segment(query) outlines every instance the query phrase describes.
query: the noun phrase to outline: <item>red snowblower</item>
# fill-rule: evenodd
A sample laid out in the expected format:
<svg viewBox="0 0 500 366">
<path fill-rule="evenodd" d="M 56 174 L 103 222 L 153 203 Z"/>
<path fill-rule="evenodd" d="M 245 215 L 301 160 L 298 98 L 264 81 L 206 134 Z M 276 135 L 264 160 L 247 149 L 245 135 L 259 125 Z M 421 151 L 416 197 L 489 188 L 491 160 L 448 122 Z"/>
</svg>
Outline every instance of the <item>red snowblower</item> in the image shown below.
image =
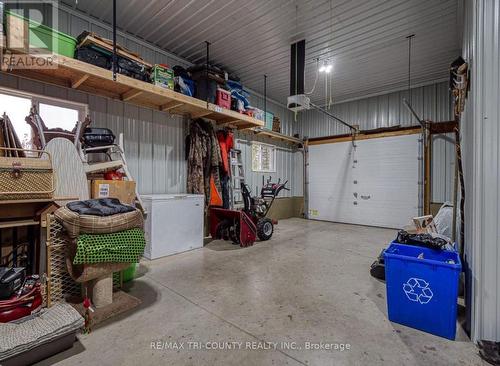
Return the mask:
<svg viewBox="0 0 500 366">
<path fill-rule="evenodd" d="M 210 208 L 210 232 L 213 239 L 231 240 L 234 243 L 244 247 L 253 245 L 257 237 L 262 241 L 268 240 L 272 237 L 276 221 L 266 217 L 275 199 L 282 190 L 291 190 L 286 187 L 287 181 L 281 184 L 279 179 L 277 183 L 272 183 L 270 177 L 261 190 L 260 196 L 252 197 L 250 190 L 246 184 L 241 183 L 241 190 L 244 206 L 243 210 L 234 210 L 214 207 Z"/>
<path fill-rule="evenodd" d="M 25 276 L 25 268 L 10 268 L 0 267 L 0 323 L 7 323 L 30 315 L 37 312 L 41 309 L 43 301 L 41 291 L 40 277 L 37 275 Z"/>
</svg>

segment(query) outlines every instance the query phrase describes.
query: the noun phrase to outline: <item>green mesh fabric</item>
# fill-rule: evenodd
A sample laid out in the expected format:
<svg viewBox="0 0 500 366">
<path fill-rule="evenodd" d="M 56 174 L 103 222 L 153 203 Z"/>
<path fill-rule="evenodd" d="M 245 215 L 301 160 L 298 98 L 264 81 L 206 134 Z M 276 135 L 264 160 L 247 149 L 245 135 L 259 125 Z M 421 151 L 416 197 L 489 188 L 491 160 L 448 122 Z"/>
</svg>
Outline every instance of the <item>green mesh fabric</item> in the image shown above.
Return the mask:
<svg viewBox="0 0 500 366">
<path fill-rule="evenodd" d="M 143 231 L 137 228 L 110 234 L 81 234 L 77 240 L 77 252 L 73 261 L 74 264 L 90 264 L 108 262 L 116 262 L 120 263 L 127 262 L 134 263 L 138 262 L 139 258 L 143 253 L 145 245 L 145 240 Z"/>
</svg>

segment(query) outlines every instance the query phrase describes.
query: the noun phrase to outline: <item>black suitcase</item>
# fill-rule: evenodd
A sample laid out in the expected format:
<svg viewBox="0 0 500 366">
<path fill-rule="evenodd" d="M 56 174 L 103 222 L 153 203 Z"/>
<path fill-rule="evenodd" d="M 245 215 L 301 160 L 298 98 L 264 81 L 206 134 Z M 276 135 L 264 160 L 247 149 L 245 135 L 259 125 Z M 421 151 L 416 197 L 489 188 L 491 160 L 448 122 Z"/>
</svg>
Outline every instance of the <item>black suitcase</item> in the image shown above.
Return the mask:
<svg viewBox="0 0 500 366">
<path fill-rule="evenodd" d="M 76 49 L 75 54 L 75 58 L 81 61 L 103 68 L 110 70 L 112 66 L 112 56 L 92 46 L 83 46 Z"/>
<path fill-rule="evenodd" d="M 82 136 L 84 147 L 100 147 L 114 144 L 115 136 L 111 130 L 106 128 L 97 128 L 89 127 L 84 130 L 83 138 Z"/>
</svg>

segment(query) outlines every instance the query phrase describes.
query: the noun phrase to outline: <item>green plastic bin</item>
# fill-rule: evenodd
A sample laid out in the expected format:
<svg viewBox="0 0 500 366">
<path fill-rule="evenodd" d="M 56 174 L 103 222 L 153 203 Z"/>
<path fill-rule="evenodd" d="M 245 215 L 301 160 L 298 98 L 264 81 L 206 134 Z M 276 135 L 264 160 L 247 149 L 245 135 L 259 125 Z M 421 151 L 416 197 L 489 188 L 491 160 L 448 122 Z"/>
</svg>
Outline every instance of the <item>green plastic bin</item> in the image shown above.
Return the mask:
<svg viewBox="0 0 500 366">
<path fill-rule="evenodd" d="M 122 271 L 122 278 L 124 283 L 127 282 L 132 281 L 135 277 L 136 271 L 138 264 L 136 263 L 132 263 L 129 267 Z"/>
<path fill-rule="evenodd" d="M 23 17 L 18 14 L 8 11 L 6 13 L 6 19 L 9 17 L 15 17 L 28 22 L 29 28 L 29 45 L 31 48 L 46 49 L 54 53 L 73 58 L 77 43 L 76 39 L 62 32 L 58 31 L 39 23 Z M 9 32 L 8 25 L 10 21 L 7 20 L 6 25 L 6 31 Z"/>
</svg>

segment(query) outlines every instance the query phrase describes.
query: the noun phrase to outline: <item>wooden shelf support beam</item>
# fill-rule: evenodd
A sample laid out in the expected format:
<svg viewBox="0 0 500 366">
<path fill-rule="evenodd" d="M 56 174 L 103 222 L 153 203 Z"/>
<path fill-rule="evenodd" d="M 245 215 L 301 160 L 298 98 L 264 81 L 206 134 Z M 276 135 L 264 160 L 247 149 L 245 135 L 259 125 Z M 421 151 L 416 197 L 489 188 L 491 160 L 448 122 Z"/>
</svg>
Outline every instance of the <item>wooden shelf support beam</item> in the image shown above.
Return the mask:
<svg viewBox="0 0 500 366">
<path fill-rule="evenodd" d="M 81 85 L 88 79 L 90 75 L 88 74 L 84 74 L 83 76 L 79 78 L 74 80 L 71 84 L 71 88 L 76 89 Z"/>
<path fill-rule="evenodd" d="M 167 112 L 184 105 L 184 103 L 175 101 L 171 101 L 160 106 L 160 111 L 164 111 Z"/>
<path fill-rule="evenodd" d="M 209 110 L 204 110 L 206 111 L 203 111 L 195 113 L 191 113 L 191 119 L 196 119 L 200 118 L 205 117 L 213 113 L 213 112 Z"/>
<path fill-rule="evenodd" d="M 121 93 L 120 99 L 123 101 L 128 101 L 142 94 L 143 92 L 142 90 L 134 89 L 130 89 L 130 90 L 122 94 Z"/>
</svg>

